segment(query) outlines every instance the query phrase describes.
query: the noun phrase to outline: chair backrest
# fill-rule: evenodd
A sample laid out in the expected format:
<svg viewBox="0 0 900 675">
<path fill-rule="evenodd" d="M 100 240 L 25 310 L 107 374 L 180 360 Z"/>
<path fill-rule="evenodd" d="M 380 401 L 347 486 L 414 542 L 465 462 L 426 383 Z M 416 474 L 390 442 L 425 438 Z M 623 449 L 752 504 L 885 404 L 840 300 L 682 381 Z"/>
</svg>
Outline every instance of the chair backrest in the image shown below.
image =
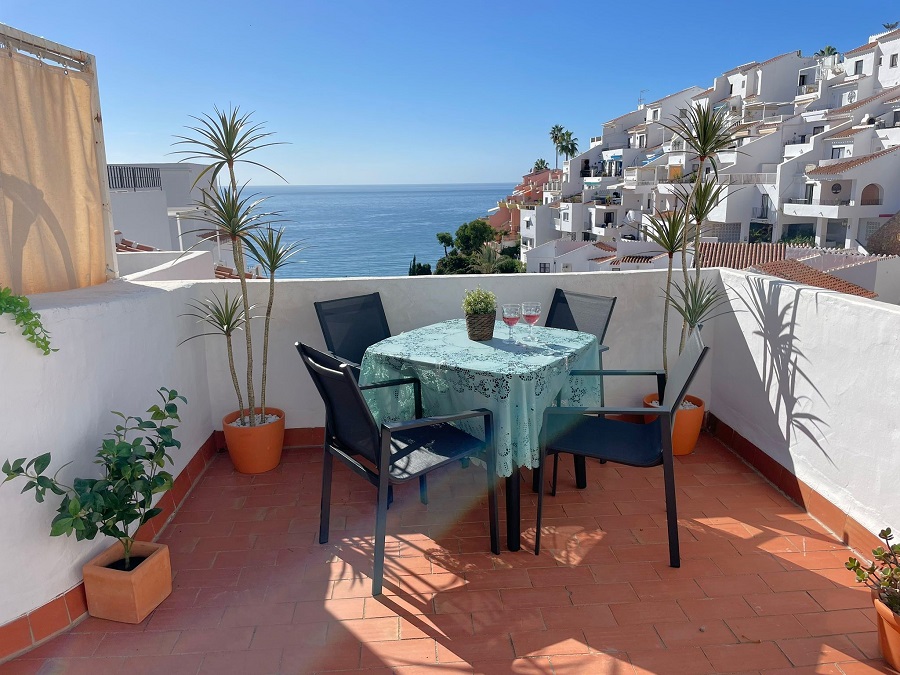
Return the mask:
<svg viewBox="0 0 900 675">
<path fill-rule="evenodd" d="M 379 454 L 380 433 L 376 423 L 364 399 L 358 384 L 349 367 L 331 356 L 298 342 L 295 346 L 300 354 L 326 407 L 326 443 L 330 440 L 327 436 L 332 436 L 344 449 L 361 455 L 376 465 Z"/>
<path fill-rule="evenodd" d="M 661 407 L 674 413 L 680 405 L 702 361 L 710 348 L 705 346 L 700 335 L 700 329 L 696 328 L 688 338 L 684 349 L 674 364 L 670 369 L 667 378 L 663 401 Z"/>
<path fill-rule="evenodd" d="M 391 336 L 379 292 L 367 295 L 350 297 L 314 303 L 327 348 L 333 354 L 357 364 L 361 363 L 365 350 L 370 346 Z"/>
<path fill-rule="evenodd" d="M 616 301 L 615 297 L 598 296 L 569 292 L 557 288 L 547 315 L 545 326 L 580 331 L 595 334 L 602 345 Z"/>
</svg>

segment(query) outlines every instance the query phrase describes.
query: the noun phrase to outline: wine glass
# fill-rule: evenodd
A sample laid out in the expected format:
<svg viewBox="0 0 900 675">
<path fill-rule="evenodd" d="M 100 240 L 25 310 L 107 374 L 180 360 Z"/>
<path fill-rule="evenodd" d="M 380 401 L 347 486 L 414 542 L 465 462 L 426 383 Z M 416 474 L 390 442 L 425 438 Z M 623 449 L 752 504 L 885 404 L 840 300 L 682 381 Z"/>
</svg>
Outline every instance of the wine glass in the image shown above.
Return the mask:
<svg viewBox="0 0 900 675">
<path fill-rule="evenodd" d="M 520 318 L 522 309 L 520 304 L 504 304 L 501 308 L 503 322 L 509 327 L 509 337 L 508 342 L 513 343 L 512 330 L 513 326 L 517 324 Z"/>
<path fill-rule="evenodd" d="M 539 319 L 541 314 L 541 304 L 537 302 L 524 302 L 522 305 L 522 317 L 529 326 L 529 342 L 534 342 L 533 331 L 533 327 Z"/>
</svg>

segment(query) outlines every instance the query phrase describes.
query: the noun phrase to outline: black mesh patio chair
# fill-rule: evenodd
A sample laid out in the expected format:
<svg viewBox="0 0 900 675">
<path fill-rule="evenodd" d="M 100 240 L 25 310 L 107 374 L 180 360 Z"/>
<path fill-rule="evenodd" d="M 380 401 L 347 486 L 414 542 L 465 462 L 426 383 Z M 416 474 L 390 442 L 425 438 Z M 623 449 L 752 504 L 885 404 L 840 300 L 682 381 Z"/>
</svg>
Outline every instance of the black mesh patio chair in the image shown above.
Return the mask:
<svg viewBox="0 0 900 675">
<path fill-rule="evenodd" d="M 360 387 L 347 364 L 301 343 L 295 344 L 325 404 L 326 414 L 319 543 L 328 543 L 333 460 L 335 456 L 356 473 L 377 487 L 377 501 L 372 596 L 382 594 L 388 495 L 391 485 L 412 480 L 460 459 L 478 456 L 486 462 L 491 551 L 500 554 L 496 489 L 496 463 L 492 440 L 492 413 L 486 409 L 469 410 L 458 414 L 416 419 L 402 422 L 385 422 L 378 428 L 361 391 L 390 386 L 414 386 L 417 416 L 421 414 L 421 388 L 417 378 L 405 378 Z M 483 418 L 485 441 L 481 440 L 454 427 L 450 422 L 478 417 Z"/>
<path fill-rule="evenodd" d="M 545 325 L 550 327 L 592 333 L 597 337 L 599 343 L 603 344 L 617 297 L 598 296 L 571 292 L 556 288 L 547 316 Z M 575 461 L 576 486 L 582 489 L 586 487 L 586 463 L 584 457 L 576 456 Z M 553 487 L 555 494 L 559 457 L 558 453 L 554 454 Z M 537 475 L 533 475 L 533 491 L 537 492 L 540 488 Z M 601 378 L 601 406 L 605 404 L 603 383 Z M 600 355 L 599 368 L 603 369 L 603 355 L 601 351 Z"/>
<path fill-rule="evenodd" d="M 664 371 L 573 371 L 573 375 L 586 376 L 652 375 L 657 377 L 660 407 L 652 411 L 658 416 L 652 423 L 637 424 L 606 418 L 605 415 L 646 414 L 648 409 L 627 407 L 602 407 L 588 408 L 551 407 L 545 410 L 540 442 L 541 458 L 538 470 L 540 485 L 543 485 L 543 465 L 547 455 L 562 452 L 588 457 L 592 457 L 635 467 L 663 467 L 670 561 L 672 567 L 680 567 L 673 454 L 672 449 L 672 431 L 675 415 L 699 367 L 709 348 L 704 345 L 698 328 L 689 337 L 684 350 L 670 370 L 668 382 Z M 539 554 L 540 548 L 543 489 L 538 494 L 535 553 Z"/>
<path fill-rule="evenodd" d="M 368 347 L 391 336 L 379 292 L 370 294 L 317 302 L 314 304 L 327 349 L 332 355 L 349 364 L 358 380 L 359 374 L 359 366 Z"/>
</svg>

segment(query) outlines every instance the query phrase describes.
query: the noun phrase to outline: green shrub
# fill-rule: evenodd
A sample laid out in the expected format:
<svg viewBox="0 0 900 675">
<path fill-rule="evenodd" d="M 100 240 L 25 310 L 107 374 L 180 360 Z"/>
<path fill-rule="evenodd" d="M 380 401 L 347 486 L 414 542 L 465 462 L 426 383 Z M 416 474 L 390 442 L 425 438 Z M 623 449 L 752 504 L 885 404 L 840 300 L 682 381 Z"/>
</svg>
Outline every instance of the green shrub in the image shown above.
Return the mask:
<svg viewBox="0 0 900 675">
<path fill-rule="evenodd" d="M 462 309 L 466 315 L 481 314 L 489 314 L 496 311 L 496 296 L 491 292 L 478 288 L 470 291 L 466 290 L 462 305 Z"/>
</svg>

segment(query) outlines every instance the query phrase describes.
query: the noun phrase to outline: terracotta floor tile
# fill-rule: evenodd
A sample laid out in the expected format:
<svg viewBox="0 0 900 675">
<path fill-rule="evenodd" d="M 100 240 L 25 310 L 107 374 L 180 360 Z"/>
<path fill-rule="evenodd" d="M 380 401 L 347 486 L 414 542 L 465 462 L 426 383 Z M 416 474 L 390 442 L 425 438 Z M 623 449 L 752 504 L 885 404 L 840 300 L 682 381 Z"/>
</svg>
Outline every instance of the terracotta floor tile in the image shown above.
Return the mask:
<svg viewBox="0 0 900 675">
<path fill-rule="evenodd" d="M 204 657 L 204 654 L 176 654 L 172 655 L 162 655 L 149 658 L 142 656 L 125 658 L 121 672 L 133 673 L 137 675 L 157 675 L 162 672 L 171 675 L 195 675 L 200 667 Z"/>
<path fill-rule="evenodd" d="M 840 664 L 840 671 L 845 675 L 877 675 L 881 674 L 890 675 L 896 675 L 896 671 L 887 666 L 884 660 L 876 659 L 860 662 L 846 662 Z"/>
<path fill-rule="evenodd" d="M 802 666 L 844 661 L 864 659 L 863 653 L 845 636 L 837 635 L 797 639 L 786 639 L 776 641 L 779 647 L 795 666 Z"/>
<path fill-rule="evenodd" d="M 176 589 L 151 617 L 136 626 L 88 618 L 57 639 L 0 668 L 3 673 L 140 671 L 148 663 L 163 664 L 165 673 L 365 673 L 375 675 L 506 673 L 553 675 L 729 672 L 778 674 L 881 672 L 871 601 L 843 567 L 848 549 L 714 440 L 704 435 L 693 455 L 677 458 L 681 568 L 669 568 L 661 471 L 590 464 L 588 489 L 575 490 L 570 459 L 557 498 L 546 498 L 544 552 L 532 555 L 536 506 L 528 472 L 523 471 L 523 549 L 516 553 L 489 554 L 482 471 L 449 470 L 433 475 L 429 506 L 420 505 L 415 483 L 399 487 L 388 519 L 385 594 L 371 597 L 373 504 L 371 490 L 342 466 L 334 472 L 331 542 L 316 543 L 321 462 L 318 448 L 286 452 L 280 469 L 255 478 L 236 474 L 225 454 L 219 453 L 161 538 L 171 544 Z"/>
<path fill-rule="evenodd" d="M 779 614 L 777 615 L 729 619 L 725 622 L 741 642 L 761 642 L 792 638 L 809 637 L 807 629 L 791 614 Z"/>
<path fill-rule="evenodd" d="M 637 675 L 655 675 L 662 673 L 673 675 L 699 675 L 715 673 L 712 665 L 699 647 L 681 647 L 662 650 L 630 651 L 628 655 Z"/>
<path fill-rule="evenodd" d="M 735 673 L 754 669 L 761 670 L 788 667 L 791 663 L 774 642 L 764 642 L 759 644 L 751 643 L 706 646 L 702 648 L 705 654 L 717 673 Z"/>
</svg>

